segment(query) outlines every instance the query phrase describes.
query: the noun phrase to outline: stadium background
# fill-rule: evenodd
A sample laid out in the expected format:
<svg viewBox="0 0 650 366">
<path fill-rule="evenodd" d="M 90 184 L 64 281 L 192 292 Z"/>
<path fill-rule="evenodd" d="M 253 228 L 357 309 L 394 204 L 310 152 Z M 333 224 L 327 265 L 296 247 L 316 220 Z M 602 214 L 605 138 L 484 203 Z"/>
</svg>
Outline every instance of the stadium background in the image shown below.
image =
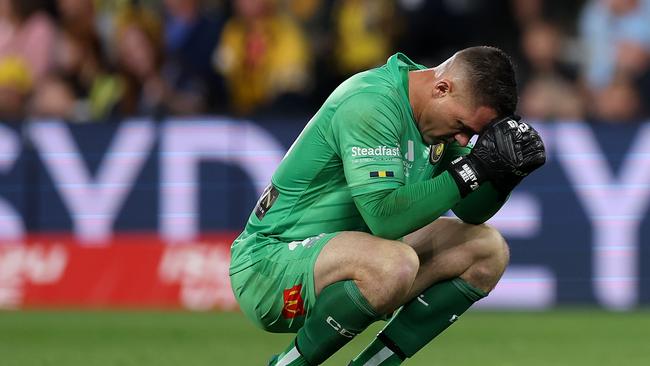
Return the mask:
<svg viewBox="0 0 650 366">
<path fill-rule="evenodd" d="M 261 364 L 291 338 L 255 330 L 236 309 L 227 278 L 229 241 L 237 234 L 278 162 L 320 103 L 337 84 L 352 73 L 383 63 L 391 53 L 401 51 L 418 62 L 432 67 L 461 47 L 483 44 L 496 45 L 512 54 L 518 69 L 521 114 L 541 131 L 548 148 L 549 164 L 525 181 L 491 223 L 501 229 L 511 243 L 512 263 L 495 292 L 410 364 L 555 365 L 646 365 L 650 359 L 646 344 L 650 336 L 650 146 L 649 101 L 650 87 L 650 1 L 644 0 L 466 0 L 460 1 L 388 0 L 168 0 L 162 1 L 0 0 L 0 309 L 0 365 Z M 327 363 L 343 364 L 368 341 L 378 324 Z"/>
</svg>

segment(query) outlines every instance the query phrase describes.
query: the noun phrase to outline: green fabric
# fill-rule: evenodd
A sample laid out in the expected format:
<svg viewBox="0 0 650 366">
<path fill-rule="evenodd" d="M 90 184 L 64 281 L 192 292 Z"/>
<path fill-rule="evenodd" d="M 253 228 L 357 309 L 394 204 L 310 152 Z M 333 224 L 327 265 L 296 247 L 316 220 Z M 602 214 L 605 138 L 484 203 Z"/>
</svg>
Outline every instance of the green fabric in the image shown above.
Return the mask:
<svg viewBox="0 0 650 366">
<path fill-rule="evenodd" d="M 437 283 L 426 290 L 418 297 L 405 304 L 399 312 L 387 325 L 382 331 L 408 358 L 412 356 L 457 320 L 473 303 L 488 295 L 479 289 L 475 288 L 460 278 L 451 280 Z"/>
<path fill-rule="evenodd" d="M 458 291 L 462 292 L 465 297 L 470 301 L 475 302 L 487 296 L 489 294 L 484 291 L 473 286 L 464 280 L 460 278 L 456 278 L 451 280 L 451 284 L 455 286 Z"/>
<path fill-rule="evenodd" d="M 459 202 L 460 198 L 459 192 L 455 182 L 447 171 L 437 177 L 409 185 L 406 185 L 394 190 L 387 190 L 365 195 L 356 199 L 360 211 L 364 219 L 375 235 L 389 239 L 397 239 L 418 229 L 432 222 Z"/>
<path fill-rule="evenodd" d="M 379 317 L 379 316 L 361 293 L 353 280 L 347 280 L 334 283 L 324 288 L 319 295 L 313 309 L 307 317 L 305 324 L 299 331 L 295 340 L 295 344 L 304 358 L 312 365 L 317 365 L 323 362 L 347 343 L 357 334 L 364 330 Z"/>
<path fill-rule="evenodd" d="M 459 201 L 452 209 L 456 216 L 465 222 L 472 224 L 482 224 L 491 218 L 503 205 L 507 200 L 503 200 L 499 198 L 499 194 L 489 181 L 478 189 Z M 470 153 L 472 146 L 462 147 L 455 143 L 449 146 L 439 165 L 441 167 L 447 167 L 452 160 L 459 156 L 464 156 Z M 436 170 L 436 176 L 444 171 Z"/>
<path fill-rule="evenodd" d="M 424 143 L 414 120 L 408 97 L 408 71 L 425 69 L 402 54 L 394 54 L 384 66 L 357 74 L 345 81 L 333 92 L 306 126 L 272 176 L 272 183 L 279 194 L 273 205 L 260 220 L 253 211 L 241 236 L 232 245 L 230 274 L 235 273 L 264 258 L 271 242 L 245 240 L 252 235 L 261 235 L 274 238 L 281 242 L 300 240 L 321 234 L 342 231 L 371 231 L 358 209 L 356 199 L 365 200 L 359 196 L 386 190 L 391 190 L 430 179 L 437 168 L 429 162 L 430 147 Z M 448 202 L 450 197 L 438 197 L 442 201 Z M 412 220 L 423 222 L 420 217 Z M 393 217 L 383 217 L 388 221 Z"/>
<path fill-rule="evenodd" d="M 475 224 L 481 224 L 490 219 L 493 215 L 497 213 L 507 200 L 507 198 L 503 200 L 499 198 L 499 194 L 489 181 L 481 186 L 475 191 L 471 193 L 457 203 L 452 209 L 455 215 L 466 223 Z"/>
<path fill-rule="evenodd" d="M 294 242 L 278 242 L 274 239 L 261 236 L 250 236 L 247 240 L 271 241 L 269 245 L 265 246 L 268 250 L 265 257 L 251 266 L 230 276 L 232 288 L 241 310 L 253 323 L 262 329 L 270 332 L 295 333 L 304 324 L 305 315 L 309 313 L 316 301 L 314 277 L 314 265 L 322 249 L 337 233 L 330 233 Z"/>
</svg>

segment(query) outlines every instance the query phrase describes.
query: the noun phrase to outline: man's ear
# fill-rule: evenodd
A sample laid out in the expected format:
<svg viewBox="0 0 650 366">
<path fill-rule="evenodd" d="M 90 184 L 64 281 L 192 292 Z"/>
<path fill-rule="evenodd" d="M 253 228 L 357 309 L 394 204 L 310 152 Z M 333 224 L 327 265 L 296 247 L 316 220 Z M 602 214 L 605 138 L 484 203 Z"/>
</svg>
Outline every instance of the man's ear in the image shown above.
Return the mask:
<svg viewBox="0 0 650 366">
<path fill-rule="evenodd" d="M 439 98 L 444 96 L 450 93 L 451 91 L 452 85 L 450 80 L 446 79 L 442 78 L 444 79 L 440 79 L 434 83 L 434 86 L 432 91 L 434 97 Z"/>
</svg>

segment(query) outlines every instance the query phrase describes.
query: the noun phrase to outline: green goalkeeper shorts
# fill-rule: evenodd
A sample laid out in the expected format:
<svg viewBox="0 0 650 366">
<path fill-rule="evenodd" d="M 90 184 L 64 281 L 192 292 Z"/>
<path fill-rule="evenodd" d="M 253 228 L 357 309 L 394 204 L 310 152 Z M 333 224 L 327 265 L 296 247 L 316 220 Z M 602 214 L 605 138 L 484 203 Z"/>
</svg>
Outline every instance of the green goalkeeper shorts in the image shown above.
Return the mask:
<svg viewBox="0 0 650 366">
<path fill-rule="evenodd" d="M 302 327 L 306 316 L 314 305 L 315 301 L 314 265 L 322 249 L 337 233 L 328 233 L 305 239 L 301 241 L 287 242 L 282 242 L 272 238 L 262 238 L 254 235 L 244 240 L 268 240 L 268 252 L 262 260 L 245 269 L 230 276 L 233 291 L 243 313 L 258 326 L 267 331 L 285 333 L 290 332 L 295 333 Z"/>
</svg>

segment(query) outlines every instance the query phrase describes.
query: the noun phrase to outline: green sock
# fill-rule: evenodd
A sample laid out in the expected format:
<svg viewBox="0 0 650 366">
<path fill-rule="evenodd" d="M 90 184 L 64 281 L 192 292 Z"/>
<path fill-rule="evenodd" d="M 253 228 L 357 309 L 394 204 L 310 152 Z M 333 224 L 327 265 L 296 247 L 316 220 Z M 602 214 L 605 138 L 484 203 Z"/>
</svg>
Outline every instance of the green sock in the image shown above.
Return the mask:
<svg viewBox="0 0 650 366">
<path fill-rule="evenodd" d="M 412 356 L 448 327 L 475 302 L 487 295 L 484 291 L 476 288 L 459 278 L 433 285 L 416 298 L 405 304 L 380 333 L 374 341 L 358 356 L 349 365 L 378 366 L 387 366 L 400 365 L 405 358 Z"/>
<path fill-rule="evenodd" d="M 275 365 L 319 365 L 347 343 L 357 334 L 361 332 L 379 317 L 377 313 L 364 297 L 353 280 L 347 280 L 334 283 L 324 288 L 319 295 L 313 308 L 307 317 L 304 325 L 298 332 L 294 342 L 299 355 L 298 359 L 291 361 L 293 363 L 278 363 L 284 361 L 282 356 Z"/>
</svg>

